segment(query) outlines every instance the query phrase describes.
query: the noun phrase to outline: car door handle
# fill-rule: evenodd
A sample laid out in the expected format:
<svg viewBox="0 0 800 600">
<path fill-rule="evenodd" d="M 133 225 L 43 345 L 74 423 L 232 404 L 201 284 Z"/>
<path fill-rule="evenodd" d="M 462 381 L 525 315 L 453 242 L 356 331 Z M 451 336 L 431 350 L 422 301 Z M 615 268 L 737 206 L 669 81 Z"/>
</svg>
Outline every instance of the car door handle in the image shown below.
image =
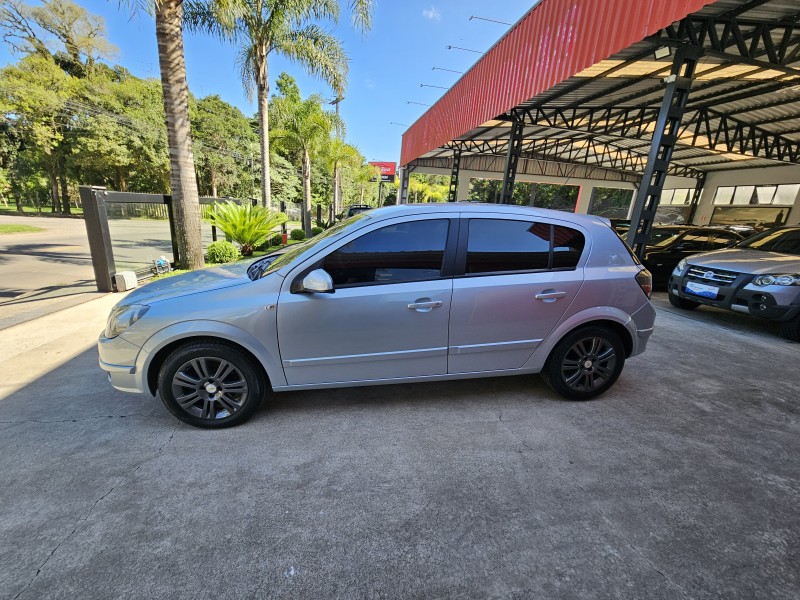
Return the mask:
<svg viewBox="0 0 800 600">
<path fill-rule="evenodd" d="M 535 295 L 535 299 L 540 300 L 544 302 L 555 302 L 559 298 L 566 296 L 566 292 L 564 291 L 546 290 L 542 292 Z"/>
<path fill-rule="evenodd" d="M 437 308 L 442 306 L 442 301 L 416 301 L 416 302 L 408 304 L 408 308 L 420 312 L 430 312 L 433 308 Z"/>
</svg>

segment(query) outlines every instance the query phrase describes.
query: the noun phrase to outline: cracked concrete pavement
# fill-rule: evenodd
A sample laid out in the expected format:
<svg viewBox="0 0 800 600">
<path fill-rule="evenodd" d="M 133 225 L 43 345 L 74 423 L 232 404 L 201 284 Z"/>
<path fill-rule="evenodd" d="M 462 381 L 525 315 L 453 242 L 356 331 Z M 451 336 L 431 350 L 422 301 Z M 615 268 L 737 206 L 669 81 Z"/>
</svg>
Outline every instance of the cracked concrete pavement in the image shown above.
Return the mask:
<svg viewBox="0 0 800 600">
<path fill-rule="evenodd" d="M 4 371 L 0 393 L 0 598 L 421 598 L 797 598 L 800 594 L 800 435 L 795 380 L 800 347 L 776 337 L 756 320 L 733 320 L 712 311 L 679 312 L 657 298 L 658 327 L 647 353 L 630 361 L 616 387 L 600 400 L 583 403 L 561 401 L 534 376 L 278 394 L 244 427 L 212 433 L 178 424 L 156 399 L 115 392 L 96 365 L 95 339 L 116 296 L 108 296 L 0 332 Z"/>
</svg>

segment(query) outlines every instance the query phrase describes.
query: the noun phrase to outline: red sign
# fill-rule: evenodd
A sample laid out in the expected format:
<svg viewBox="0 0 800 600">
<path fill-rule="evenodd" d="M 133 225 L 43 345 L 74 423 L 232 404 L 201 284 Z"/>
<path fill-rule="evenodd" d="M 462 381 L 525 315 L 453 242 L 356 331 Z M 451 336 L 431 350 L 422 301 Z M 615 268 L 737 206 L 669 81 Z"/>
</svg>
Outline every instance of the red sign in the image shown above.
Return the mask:
<svg viewBox="0 0 800 600">
<path fill-rule="evenodd" d="M 381 179 L 382 182 L 393 182 L 396 174 L 396 162 L 369 162 L 369 164 L 380 169 Z"/>
</svg>

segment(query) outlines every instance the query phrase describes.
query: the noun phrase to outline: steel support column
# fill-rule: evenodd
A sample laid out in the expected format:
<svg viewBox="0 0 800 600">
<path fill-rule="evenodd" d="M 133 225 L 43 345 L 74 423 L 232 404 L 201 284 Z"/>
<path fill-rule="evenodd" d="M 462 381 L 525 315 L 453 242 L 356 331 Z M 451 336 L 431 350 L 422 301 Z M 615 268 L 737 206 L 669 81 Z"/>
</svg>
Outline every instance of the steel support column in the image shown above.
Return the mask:
<svg viewBox="0 0 800 600">
<path fill-rule="evenodd" d="M 706 178 L 706 174 L 704 172 L 696 181 L 696 185 L 692 196 L 689 213 L 687 217 L 687 224 L 692 224 L 692 222 L 696 213 L 699 202 L 703 191 Z"/>
<path fill-rule="evenodd" d="M 399 185 L 397 199 L 397 204 L 407 204 L 408 202 L 409 167 L 399 167 Z"/>
<path fill-rule="evenodd" d="M 524 124 L 522 120 L 514 116 L 511 122 L 510 134 L 507 154 L 504 172 L 503 184 L 499 202 L 505 204 L 511 204 L 512 200 L 517 169 L 520 156 L 522 151 L 522 147 Z"/>
<path fill-rule="evenodd" d="M 639 258 L 643 258 L 661 196 L 687 102 L 697 62 L 702 54 L 702 49 L 696 47 L 682 46 L 676 52 L 670 75 L 666 80 L 667 84 L 657 121 L 646 166 L 643 173 L 642 182 L 635 199 L 631 217 L 631 226 L 627 241 Z"/>
<path fill-rule="evenodd" d="M 448 198 L 448 202 L 456 202 L 458 199 L 458 186 L 460 170 L 461 154 L 461 150 L 454 150 L 453 154 L 452 165 Z"/>
</svg>

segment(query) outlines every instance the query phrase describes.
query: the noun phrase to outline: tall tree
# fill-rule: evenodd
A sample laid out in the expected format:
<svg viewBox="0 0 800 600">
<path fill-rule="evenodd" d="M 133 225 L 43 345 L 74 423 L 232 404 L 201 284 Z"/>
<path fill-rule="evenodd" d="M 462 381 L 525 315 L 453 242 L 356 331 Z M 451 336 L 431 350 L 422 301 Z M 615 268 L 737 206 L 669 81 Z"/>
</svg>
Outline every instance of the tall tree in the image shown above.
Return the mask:
<svg viewBox="0 0 800 600">
<path fill-rule="evenodd" d="M 193 138 L 198 145 L 198 159 L 197 163 L 199 179 L 211 196 L 217 197 L 221 188 L 229 195 L 237 181 L 243 178 L 245 170 L 251 170 L 249 150 L 257 143 L 257 137 L 250 127 L 250 122 L 237 108 L 225 102 L 218 95 L 206 97 L 198 101 L 192 114 Z"/>
<path fill-rule="evenodd" d="M 298 63 L 309 73 L 320 77 L 329 84 L 337 95 L 342 95 L 346 84 L 347 57 L 338 39 L 327 32 L 314 22 L 321 20 L 336 23 L 339 17 L 339 3 L 335 0 L 228 0 L 224 5 L 220 3 L 210 4 L 201 1 L 193 2 L 187 14 L 187 21 L 192 27 L 219 35 L 236 43 L 240 49 L 239 61 L 245 90 L 252 97 L 254 90 L 257 98 L 261 147 L 262 187 L 262 205 L 269 206 L 271 202 L 271 189 L 269 139 L 269 77 L 268 58 L 270 54 L 277 53 Z M 365 32 L 371 27 L 373 0 L 350 0 L 353 25 Z"/>
<path fill-rule="evenodd" d="M 92 70 L 98 58 L 108 58 L 114 54 L 115 49 L 105 38 L 105 25 L 102 18 L 92 14 L 69 0 L 47 0 L 40 6 L 27 5 L 18 0 L 3 0 L 0 4 L 0 29 L 3 38 L 15 51 L 27 54 L 36 53 L 46 56 L 50 56 L 68 73 L 75 76 L 82 77 Z"/>
<path fill-rule="evenodd" d="M 156 37 L 157 41 L 170 162 L 172 206 L 181 265 L 189 270 L 203 267 L 204 261 L 201 239 L 201 216 L 190 130 L 189 109 L 189 98 L 182 32 L 183 0 L 156 0 L 155 11 Z"/>
<path fill-rule="evenodd" d="M 303 184 L 303 229 L 310 237 L 312 220 L 311 207 L 311 187 L 312 157 L 321 151 L 325 144 L 329 143 L 331 135 L 337 128 L 341 127 L 341 119 L 334 113 L 323 109 L 323 99 L 318 95 L 313 95 L 304 100 L 288 88 L 287 94 L 274 97 L 272 103 L 276 125 L 273 134 L 288 148 L 297 153 L 301 160 Z"/>
<path fill-rule="evenodd" d="M 59 189 L 62 184 L 66 151 L 65 132 L 71 121 L 67 102 L 79 94 L 83 82 L 65 73 L 50 57 L 36 53 L 27 56 L 17 64 L 5 68 L 0 74 L 0 113 L 14 116 L 16 130 L 23 133 L 30 147 L 30 152 L 36 156 L 48 175 L 53 203 L 53 212 L 60 212 L 61 195 Z M 68 201 L 64 206 L 65 213 L 70 211 Z"/>
<path fill-rule="evenodd" d="M 334 214 L 338 215 L 342 210 L 342 169 L 355 168 L 359 166 L 363 163 L 363 158 L 358 149 L 351 145 L 344 142 L 339 136 L 329 142 L 325 150 L 325 155 L 328 165 L 332 172 L 333 200 L 333 208 Z"/>
</svg>

